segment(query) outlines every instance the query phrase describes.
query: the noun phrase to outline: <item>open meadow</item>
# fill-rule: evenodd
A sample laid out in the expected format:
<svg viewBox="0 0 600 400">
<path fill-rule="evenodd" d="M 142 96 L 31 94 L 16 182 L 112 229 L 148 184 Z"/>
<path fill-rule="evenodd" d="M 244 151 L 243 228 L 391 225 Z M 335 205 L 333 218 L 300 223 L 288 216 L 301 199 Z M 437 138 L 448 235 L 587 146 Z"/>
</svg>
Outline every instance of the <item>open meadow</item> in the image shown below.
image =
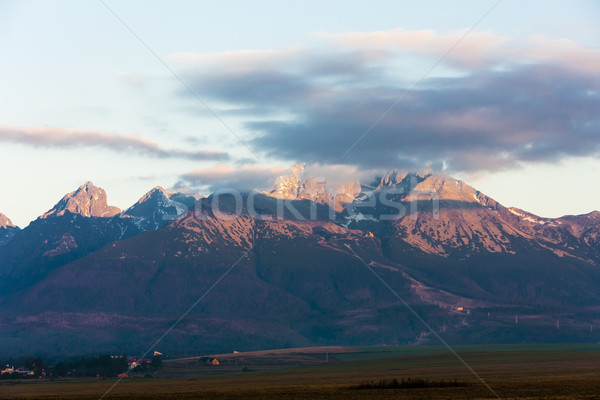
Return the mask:
<svg viewBox="0 0 600 400">
<path fill-rule="evenodd" d="M 481 380 L 454 355 L 442 346 L 404 347 L 328 347 L 264 351 L 167 360 L 161 371 L 152 378 L 133 377 L 122 380 L 107 393 L 117 380 L 113 379 L 98 380 L 83 379 L 48 381 L 5 381 L 0 384 L 0 399 L 100 399 L 106 393 L 105 399 L 383 399 L 571 399 L 600 399 L 600 345 L 501 345 L 495 346 L 459 346 L 455 348 L 460 357 L 478 374 Z M 208 364 L 207 358 L 218 358 L 219 365 Z"/>
</svg>

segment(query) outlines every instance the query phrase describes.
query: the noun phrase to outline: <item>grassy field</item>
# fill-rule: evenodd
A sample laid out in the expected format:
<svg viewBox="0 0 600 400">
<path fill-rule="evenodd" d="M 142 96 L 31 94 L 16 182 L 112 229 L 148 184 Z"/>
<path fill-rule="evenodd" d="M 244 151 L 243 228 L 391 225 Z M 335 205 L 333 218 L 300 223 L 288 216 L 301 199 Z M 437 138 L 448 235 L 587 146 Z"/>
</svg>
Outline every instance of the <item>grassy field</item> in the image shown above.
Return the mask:
<svg viewBox="0 0 600 400">
<path fill-rule="evenodd" d="M 485 384 L 454 355 L 442 347 L 339 347 L 294 349 L 220 355 L 214 355 L 222 364 L 213 366 L 194 358 L 165 361 L 163 370 L 153 378 L 124 379 L 111 390 L 105 399 L 372 399 L 547 399 L 600 399 L 600 345 L 508 345 L 504 346 L 459 346 L 455 348 L 459 355 L 481 378 Z M 73 380 L 69 381 L 29 381 L 0 383 L 0 399 L 99 399 L 114 384 L 115 380 Z M 429 381 L 432 387 L 422 388 L 403 387 L 385 388 L 377 382 L 395 379 L 408 379 Z M 456 381 L 459 385 L 447 387 L 446 383 Z"/>
</svg>

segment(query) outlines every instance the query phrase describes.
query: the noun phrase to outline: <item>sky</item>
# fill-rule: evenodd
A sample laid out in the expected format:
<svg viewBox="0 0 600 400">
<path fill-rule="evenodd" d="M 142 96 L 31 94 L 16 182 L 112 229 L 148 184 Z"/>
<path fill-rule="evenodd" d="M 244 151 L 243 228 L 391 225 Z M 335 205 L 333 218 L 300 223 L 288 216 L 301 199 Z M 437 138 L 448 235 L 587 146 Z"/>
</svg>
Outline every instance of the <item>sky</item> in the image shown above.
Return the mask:
<svg viewBox="0 0 600 400">
<path fill-rule="evenodd" d="M 64 195 L 89 180 L 106 190 L 110 204 L 126 209 L 154 186 L 207 193 L 219 187 L 265 188 L 295 163 L 306 163 L 308 171 L 334 179 L 366 180 L 391 169 L 416 171 L 428 168 L 461 179 L 507 206 L 515 206 L 545 217 L 586 213 L 600 208 L 600 27 L 600 3 L 593 1 L 394 1 L 216 2 L 194 1 L 0 1 L 0 211 L 22 228 L 54 205 Z"/>
</svg>

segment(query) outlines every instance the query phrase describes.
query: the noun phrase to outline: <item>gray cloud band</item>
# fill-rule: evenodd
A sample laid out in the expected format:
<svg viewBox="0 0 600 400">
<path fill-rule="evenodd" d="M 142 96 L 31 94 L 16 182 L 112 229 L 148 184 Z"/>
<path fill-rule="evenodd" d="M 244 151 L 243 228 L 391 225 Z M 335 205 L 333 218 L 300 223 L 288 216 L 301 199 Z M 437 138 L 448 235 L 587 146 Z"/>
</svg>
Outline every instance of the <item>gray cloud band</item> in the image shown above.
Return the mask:
<svg viewBox="0 0 600 400">
<path fill-rule="evenodd" d="M 83 147 L 99 147 L 118 152 L 134 152 L 142 155 L 159 158 L 175 158 L 195 160 L 209 160 L 222 161 L 230 159 L 228 153 L 217 151 L 190 150 L 175 148 L 165 148 L 153 141 L 142 137 L 131 135 L 121 135 L 105 132 L 46 127 L 33 127 L 21 128 L 0 126 L 0 141 L 18 143 L 38 147 L 72 148 Z"/>
<path fill-rule="evenodd" d="M 551 62 L 517 64 L 502 68 L 495 64 L 465 71 L 457 76 L 429 79 L 396 107 L 352 153 L 345 163 L 374 168 L 385 167 L 419 169 L 427 164 L 450 172 L 487 170 L 492 171 L 515 167 L 523 162 L 552 162 L 566 156 L 594 156 L 600 151 L 600 114 L 600 78 L 587 70 Z M 331 70 L 338 64 L 332 63 L 329 69 L 316 69 L 315 65 L 324 63 L 323 57 L 309 54 L 291 70 L 283 64 L 227 73 L 206 71 L 202 74 L 190 76 L 190 82 L 207 95 L 240 108 L 270 110 L 268 114 L 249 116 L 246 126 L 258 135 L 251 142 L 269 156 L 297 161 L 328 163 L 340 163 L 340 152 L 360 136 L 370 125 L 405 89 L 390 72 L 359 57 L 354 60 L 361 65 L 350 70 L 342 68 L 337 76 Z M 286 118 L 274 118 L 278 112 Z"/>
</svg>

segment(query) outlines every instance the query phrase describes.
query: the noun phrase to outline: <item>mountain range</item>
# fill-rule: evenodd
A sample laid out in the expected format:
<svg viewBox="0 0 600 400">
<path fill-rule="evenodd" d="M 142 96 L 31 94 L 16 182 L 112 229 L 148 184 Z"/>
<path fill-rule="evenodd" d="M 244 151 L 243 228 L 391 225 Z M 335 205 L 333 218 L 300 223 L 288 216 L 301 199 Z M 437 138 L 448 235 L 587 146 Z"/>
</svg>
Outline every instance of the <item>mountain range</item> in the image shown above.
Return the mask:
<svg viewBox="0 0 600 400">
<path fill-rule="evenodd" d="M 299 166 L 277 180 L 272 190 L 218 193 L 203 197 L 154 188 L 126 211 L 108 205 L 106 192 L 89 182 L 63 197 L 54 207 L 21 230 L 0 213 L 0 354 L 17 355 L 32 351 L 47 354 L 80 354 L 101 351 L 142 353 L 186 311 L 186 317 L 161 341 L 160 348 L 174 355 L 204 354 L 225 351 L 333 344 L 349 345 L 437 343 L 424 321 L 449 343 L 570 342 L 597 342 L 600 318 L 600 212 L 546 219 L 516 208 L 508 208 L 461 181 L 429 172 L 405 173 L 393 171 L 366 184 L 352 181 L 328 187 L 326 181 L 305 176 Z"/>
</svg>

